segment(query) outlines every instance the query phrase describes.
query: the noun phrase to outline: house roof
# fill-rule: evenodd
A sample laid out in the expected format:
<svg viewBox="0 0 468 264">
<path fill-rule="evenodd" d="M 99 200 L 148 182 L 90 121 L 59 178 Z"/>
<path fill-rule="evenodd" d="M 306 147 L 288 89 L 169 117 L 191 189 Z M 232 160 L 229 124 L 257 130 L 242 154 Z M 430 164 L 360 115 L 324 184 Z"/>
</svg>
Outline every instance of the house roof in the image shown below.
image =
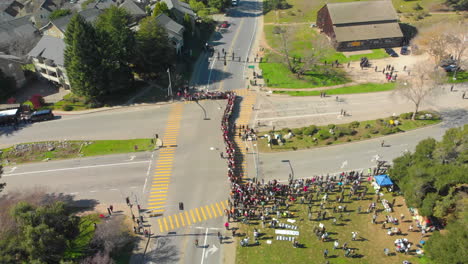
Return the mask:
<svg viewBox="0 0 468 264">
<path fill-rule="evenodd" d="M 30 51 L 28 55 L 32 57 L 40 57 L 51 60 L 58 65 L 64 65 L 64 56 L 65 44 L 63 39 L 57 38 L 50 36 L 44 35 L 34 48 Z"/>
<path fill-rule="evenodd" d="M 183 39 L 183 33 L 184 27 L 176 22 L 166 15 L 164 14 L 160 14 L 156 17 L 156 21 L 157 21 L 159 25 L 163 26 L 166 30 L 170 38 L 174 38 L 178 41 L 182 41 Z"/>
<path fill-rule="evenodd" d="M 14 17 L 7 13 L 3 11 L 0 11 L 0 23 L 1 23 L 14 19 Z"/>
<path fill-rule="evenodd" d="M 356 2 L 334 3 L 327 4 L 327 5 L 332 22 L 334 25 L 339 24 L 382 21 L 395 20 L 395 22 L 398 18 L 395 10 L 393 6 L 391 1 L 360 1 Z"/>
<path fill-rule="evenodd" d="M 365 40 L 372 39 L 389 38 L 398 37 L 403 37 L 402 32 L 398 23 L 377 23 L 377 24 L 346 26 L 341 27 L 334 26 L 335 38 L 338 42 L 351 41 Z"/>
<path fill-rule="evenodd" d="M 33 36 L 37 30 L 30 21 L 30 15 L 25 16 L 5 22 L 0 24 L 0 43 L 7 42 L 17 37 L 22 37 Z"/>
<path fill-rule="evenodd" d="M 99 9 L 95 8 L 89 8 L 91 9 L 86 9 L 79 12 L 78 14 L 84 18 L 87 22 L 93 23 L 97 18 L 103 11 Z M 73 16 L 74 15 L 66 15 L 68 16 L 61 17 L 55 20 L 51 21 L 51 23 L 58 27 L 62 32 L 66 32 L 66 28 L 70 21 Z"/>
<path fill-rule="evenodd" d="M 91 3 L 86 7 L 91 8 L 95 8 L 103 10 L 104 9 L 108 8 L 112 6 L 116 6 L 118 4 L 113 0 L 99 0 L 99 1 L 95 3 Z"/>
<path fill-rule="evenodd" d="M 178 0 L 163 0 L 161 1 L 165 2 L 168 7 L 169 10 L 173 9 L 173 8 L 181 12 L 182 13 L 187 14 L 191 16 L 195 17 L 196 15 L 192 9 L 191 9 L 190 5 L 184 2 L 182 2 Z"/>
<path fill-rule="evenodd" d="M 146 16 L 146 12 L 139 7 L 133 0 L 126 0 L 126 1 L 122 3 L 119 7 L 120 7 L 126 10 L 130 15 L 135 16 Z"/>
<path fill-rule="evenodd" d="M 2 52 L 0 52 L 0 59 L 2 59 L 10 61 L 14 61 L 19 63 L 22 62 L 22 59 L 16 56 L 8 54 L 6 54 Z"/>
</svg>

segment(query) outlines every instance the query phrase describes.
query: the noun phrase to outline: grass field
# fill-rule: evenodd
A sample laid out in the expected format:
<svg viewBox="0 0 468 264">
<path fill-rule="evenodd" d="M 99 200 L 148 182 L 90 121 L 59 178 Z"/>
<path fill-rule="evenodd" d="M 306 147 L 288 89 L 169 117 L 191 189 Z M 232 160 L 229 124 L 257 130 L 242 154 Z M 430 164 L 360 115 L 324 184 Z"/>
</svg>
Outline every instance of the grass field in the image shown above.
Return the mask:
<svg viewBox="0 0 468 264">
<path fill-rule="evenodd" d="M 3 161 L 7 160 L 11 163 L 16 163 L 37 162 L 46 159 L 54 160 L 103 155 L 134 152 L 139 151 L 146 151 L 151 150 L 155 147 L 151 139 L 132 139 L 130 140 L 107 140 L 85 141 L 50 142 L 24 143 L 20 145 L 31 145 L 28 151 L 16 151 L 13 147 L 2 149 L 3 152 L 1 157 Z M 50 147 L 55 147 L 50 151 Z M 137 146 L 137 150 L 135 150 L 135 146 Z"/>
<path fill-rule="evenodd" d="M 365 212 L 369 205 L 375 198 L 374 190 L 368 183 L 364 183 L 368 190 L 365 200 L 350 200 L 346 197 L 345 201 L 341 205 L 346 205 L 346 212 L 340 213 L 333 213 L 333 207 L 338 206 L 334 199 L 338 192 L 329 193 L 329 200 L 323 210 L 319 206 L 322 195 L 317 199 L 315 195 L 312 201 L 312 219 L 310 220 L 308 214 L 308 204 L 295 203 L 289 202 L 290 206 L 289 211 L 295 215 L 288 218 L 297 221 L 291 225 L 298 226 L 299 235 L 296 240 L 303 246 L 295 249 L 290 241 L 276 241 L 275 229 L 269 227 L 268 222 L 263 227 L 260 221 L 251 220 L 249 224 L 239 224 L 240 229 L 236 232 L 242 234 L 242 239 L 246 236 L 253 240 L 253 228 L 258 229 L 261 235 L 259 239 L 260 245 L 253 245 L 246 247 L 241 247 L 237 242 L 236 263 L 242 264 L 287 263 L 312 263 L 317 264 L 326 263 L 327 260 L 331 263 L 389 264 L 402 263 L 404 259 L 419 264 L 419 260 L 415 255 L 414 251 L 407 255 L 395 253 L 390 256 L 385 256 L 383 250 L 388 247 L 393 254 L 395 248 L 393 244 L 396 238 L 406 238 L 415 245 L 411 248 L 415 250 L 421 236 L 418 232 L 407 232 L 411 221 L 402 222 L 397 226 L 388 223 L 386 227 L 399 227 L 402 231 L 402 235 L 387 236 L 386 230 L 381 228 L 386 214 L 397 218 L 403 213 L 407 219 L 411 219 L 408 209 L 404 203 L 404 199 L 400 196 L 394 196 L 386 192 L 382 198 L 391 202 L 395 199 L 394 213 L 385 212 L 381 203 L 377 203 L 378 215 L 376 220 L 377 224 L 371 224 L 372 214 Z M 313 231 L 320 223 L 324 224 L 330 237 L 327 241 L 323 242 L 319 240 Z M 344 257 L 344 251 L 341 247 L 344 243 L 348 243 L 348 247 L 355 250 L 355 258 Z M 325 220 L 317 220 L 317 211 L 327 211 Z M 358 238 L 355 242 L 351 240 L 351 232 L 358 232 Z M 323 258 L 323 249 L 329 249 L 328 259 Z M 339 249 L 333 249 L 333 244 L 336 239 L 339 244 Z M 290 224 L 282 217 L 277 219 L 282 223 Z M 333 226 L 333 218 L 339 219 L 342 214 L 341 220 L 337 220 L 337 224 Z M 348 187 L 345 187 L 344 195 L 349 193 Z M 358 207 L 362 208 L 361 213 L 356 212 Z M 283 205 L 280 210 L 286 210 Z M 241 240 L 237 237 L 236 241 Z M 266 243 L 270 240 L 271 244 Z"/>
<path fill-rule="evenodd" d="M 321 92 L 325 92 L 329 95 L 350 94 L 357 93 L 361 93 L 378 92 L 392 90 L 395 88 L 396 84 L 394 83 L 386 83 L 382 84 L 372 83 L 365 83 L 367 84 L 362 84 L 351 86 L 349 86 L 321 91 L 273 91 L 273 93 L 278 94 L 283 94 L 293 96 L 320 96 Z"/>
<path fill-rule="evenodd" d="M 383 124 L 374 120 L 373 120 L 359 122 L 359 127 L 355 128 L 355 134 L 350 135 L 334 136 L 332 135 L 328 138 L 321 139 L 317 132 L 316 134 L 309 136 L 304 134 L 298 130 L 304 131 L 304 128 L 292 129 L 293 133 L 297 135 L 289 139 L 282 145 L 273 145 L 269 148 L 266 138 L 262 138 L 258 140 L 259 151 L 264 152 L 277 152 L 304 149 L 308 149 L 316 147 L 320 147 L 358 141 L 385 136 L 387 133 L 392 134 Z M 422 127 L 439 123 L 441 120 L 406 120 L 401 120 L 401 124 L 397 128 L 403 132 Z M 317 126 L 317 131 L 329 131 L 329 125 L 324 126 Z M 335 131 L 338 131 L 337 128 L 348 128 L 350 124 L 341 124 L 336 126 Z M 287 129 L 282 129 L 284 130 L 274 132 L 284 135 L 283 136 L 287 134 Z M 263 131 L 258 134 L 262 135 L 272 132 L 270 131 Z M 389 121 L 389 118 L 384 120 Z"/>
<path fill-rule="evenodd" d="M 309 88 L 327 86 L 331 86 L 346 83 L 350 81 L 343 74 L 339 75 L 326 75 L 314 72 L 310 72 L 303 77 L 303 79 L 298 79 L 296 75 L 292 74 L 289 70 L 283 63 L 270 62 L 260 63 L 260 68 L 262 69 L 262 73 L 268 87 L 281 88 Z"/>
<path fill-rule="evenodd" d="M 65 259 L 78 259 L 86 255 L 87 253 L 88 246 L 94 234 L 94 223 L 99 223 L 100 221 L 98 214 L 91 214 L 81 217 L 79 225 L 79 229 L 80 233 L 72 242 L 68 247 L 65 253 Z"/>
</svg>

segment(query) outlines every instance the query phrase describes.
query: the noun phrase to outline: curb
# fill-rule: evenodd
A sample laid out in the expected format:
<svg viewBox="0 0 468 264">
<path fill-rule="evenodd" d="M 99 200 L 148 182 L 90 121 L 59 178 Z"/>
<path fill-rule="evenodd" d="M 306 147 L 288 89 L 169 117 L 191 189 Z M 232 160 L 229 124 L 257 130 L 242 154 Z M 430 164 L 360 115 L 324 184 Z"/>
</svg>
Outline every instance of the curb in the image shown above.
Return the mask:
<svg viewBox="0 0 468 264">
<path fill-rule="evenodd" d="M 74 111 L 66 112 L 68 111 L 57 110 L 59 111 L 53 110 L 52 112 L 57 115 L 82 115 L 95 113 L 108 111 L 135 107 L 143 107 L 167 105 L 174 103 L 180 102 L 182 101 L 175 101 L 173 102 L 168 102 L 148 103 L 136 104 L 128 105 L 124 105 L 112 107 L 106 107 L 98 108 L 90 110 Z"/>
</svg>

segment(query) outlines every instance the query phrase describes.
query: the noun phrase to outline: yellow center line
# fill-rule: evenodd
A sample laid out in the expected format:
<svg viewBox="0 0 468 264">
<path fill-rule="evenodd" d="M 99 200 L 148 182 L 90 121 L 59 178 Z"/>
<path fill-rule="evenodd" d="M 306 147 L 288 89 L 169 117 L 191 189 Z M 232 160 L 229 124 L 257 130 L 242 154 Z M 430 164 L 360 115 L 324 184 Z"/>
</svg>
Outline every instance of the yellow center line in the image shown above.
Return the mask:
<svg viewBox="0 0 468 264">
<path fill-rule="evenodd" d="M 177 215 L 174 215 L 175 223 L 177 228 L 179 228 L 180 227 Z"/>
<path fill-rule="evenodd" d="M 197 222 L 195 218 L 194 214 L 192 210 L 190 210 L 190 212 L 192 219 L 193 223 L 196 223 Z"/>
<path fill-rule="evenodd" d="M 208 206 L 205 206 L 205 208 L 210 219 L 213 217 Z"/>
<path fill-rule="evenodd" d="M 159 228 L 161 233 L 163 232 L 163 229 L 161 219 L 158 219 Z"/>
<path fill-rule="evenodd" d="M 206 222 L 207 219 L 206 215 L 204 211 L 203 207 L 200 207 L 201 212 L 204 219 Z"/>
<path fill-rule="evenodd" d="M 168 225 L 166 219 L 167 218 L 163 218 L 163 220 L 166 231 L 169 231 Z"/>
<path fill-rule="evenodd" d="M 173 220 L 172 222 L 172 217 L 170 216 L 168 216 L 169 221 L 171 228 L 172 231 L 174 229 Z"/>
<path fill-rule="evenodd" d="M 220 207 L 218 203 L 216 203 L 216 206 L 218 210 L 220 216 L 222 216 L 222 209 L 221 211 Z"/>
<path fill-rule="evenodd" d="M 182 213 L 179 213 L 179 216 L 181 220 L 182 226 L 186 226 L 185 225 L 184 217 Z"/>
<path fill-rule="evenodd" d="M 201 222 L 202 221 L 200 215 L 198 208 L 195 208 L 195 210 L 197 217 L 198 221 Z"/>
<path fill-rule="evenodd" d="M 185 215 L 187 222 L 188 225 L 191 225 L 190 219 L 189 215 L 187 211 L 185 211 Z"/>
</svg>

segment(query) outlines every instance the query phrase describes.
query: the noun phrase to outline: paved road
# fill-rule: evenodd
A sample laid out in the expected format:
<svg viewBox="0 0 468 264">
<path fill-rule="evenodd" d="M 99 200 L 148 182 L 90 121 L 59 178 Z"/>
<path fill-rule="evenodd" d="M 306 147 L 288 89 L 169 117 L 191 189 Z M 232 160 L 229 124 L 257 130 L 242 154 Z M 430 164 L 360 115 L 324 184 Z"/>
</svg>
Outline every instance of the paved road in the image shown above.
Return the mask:
<svg viewBox="0 0 468 264">
<path fill-rule="evenodd" d="M 55 120 L 22 125 L 16 132 L 9 127 L 0 127 L 0 148 L 2 148 L 20 143 L 27 142 L 54 140 L 87 140 L 110 139 L 121 139 L 148 138 L 152 137 L 162 129 L 166 120 L 170 105 L 151 105 L 153 106 L 130 107 L 100 112 L 91 114 L 77 115 L 66 115 L 58 117 Z"/>
</svg>

